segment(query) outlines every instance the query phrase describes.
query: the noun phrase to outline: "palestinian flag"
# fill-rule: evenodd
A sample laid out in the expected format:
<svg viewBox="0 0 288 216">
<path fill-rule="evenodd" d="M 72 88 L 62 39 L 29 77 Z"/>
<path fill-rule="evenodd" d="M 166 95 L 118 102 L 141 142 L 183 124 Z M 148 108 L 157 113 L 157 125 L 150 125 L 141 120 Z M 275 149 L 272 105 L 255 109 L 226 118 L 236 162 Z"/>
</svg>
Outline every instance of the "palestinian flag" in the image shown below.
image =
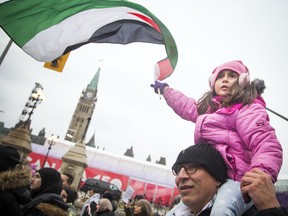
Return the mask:
<svg viewBox="0 0 288 216">
<path fill-rule="evenodd" d="M 161 44 L 165 45 L 167 57 L 157 63 L 155 80 L 162 80 L 171 75 L 176 66 L 178 58 L 177 48 L 174 40 L 170 32 L 162 22 L 148 10 L 141 5 L 122 0 L 13 0 L 0 4 L 0 25 L 13 41 L 28 54 L 38 61 L 46 62 L 50 62 L 65 54 L 86 44 L 91 43 L 104 43 L 127 44 L 135 42 L 139 42 Z"/>
</svg>

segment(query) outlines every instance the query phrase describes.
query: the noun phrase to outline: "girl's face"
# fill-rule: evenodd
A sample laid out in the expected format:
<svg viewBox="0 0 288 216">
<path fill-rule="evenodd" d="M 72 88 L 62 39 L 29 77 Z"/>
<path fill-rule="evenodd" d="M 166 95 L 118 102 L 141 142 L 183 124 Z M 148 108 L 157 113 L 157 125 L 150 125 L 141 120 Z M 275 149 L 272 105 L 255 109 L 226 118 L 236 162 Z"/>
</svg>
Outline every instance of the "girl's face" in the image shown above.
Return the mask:
<svg viewBox="0 0 288 216">
<path fill-rule="evenodd" d="M 137 215 L 141 213 L 142 211 L 142 207 L 136 203 L 136 205 L 134 207 L 134 215 Z"/>
<path fill-rule="evenodd" d="M 239 77 L 237 73 L 229 70 L 223 70 L 223 71 L 219 73 L 216 79 L 215 86 L 215 91 L 218 96 L 226 96 L 229 91 L 230 87 L 236 82 L 237 82 L 238 78 Z"/>
<path fill-rule="evenodd" d="M 42 183 L 42 179 L 39 173 L 37 172 L 36 172 L 31 181 L 30 188 L 33 190 L 40 188 Z"/>
</svg>

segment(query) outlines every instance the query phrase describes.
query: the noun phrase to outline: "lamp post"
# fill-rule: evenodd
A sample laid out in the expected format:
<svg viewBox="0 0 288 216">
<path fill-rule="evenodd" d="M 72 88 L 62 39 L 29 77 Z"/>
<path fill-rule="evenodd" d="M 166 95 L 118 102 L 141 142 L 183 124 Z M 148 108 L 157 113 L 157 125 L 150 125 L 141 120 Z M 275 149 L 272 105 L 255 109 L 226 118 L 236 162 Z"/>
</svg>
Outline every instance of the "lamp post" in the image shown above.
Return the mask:
<svg viewBox="0 0 288 216">
<path fill-rule="evenodd" d="M 48 143 L 49 147 L 48 145 L 48 150 L 43 163 L 42 166 L 43 169 L 44 167 L 46 162 L 50 151 L 53 145 L 54 146 L 56 144 L 59 138 L 59 134 L 57 137 L 52 134 L 48 139 Z"/>
<path fill-rule="evenodd" d="M 42 85 L 39 83 L 35 83 L 35 87 L 34 87 L 24 108 L 21 114 L 21 118 L 27 123 L 30 121 L 31 115 L 32 115 L 34 110 L 37 106 L 39 104 L 44 100 L 43 89 Z M 28 117 L 25 121 L 25 119 L 28 114 Z"/>
</svg>

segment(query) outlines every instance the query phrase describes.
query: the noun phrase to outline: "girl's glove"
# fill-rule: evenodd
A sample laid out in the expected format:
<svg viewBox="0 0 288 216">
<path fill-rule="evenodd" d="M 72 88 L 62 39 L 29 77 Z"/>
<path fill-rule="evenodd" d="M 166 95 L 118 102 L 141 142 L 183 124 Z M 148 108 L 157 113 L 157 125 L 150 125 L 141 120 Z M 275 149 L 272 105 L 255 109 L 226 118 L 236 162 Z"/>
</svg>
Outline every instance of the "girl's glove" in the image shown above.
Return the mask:
<svg viewBox="0 0 288 216">
<path fill-rule="evenodd" d="M 149 85 L 153 88 L 154 88 L 154 92 L 157 94 L 161 93 L 160 94 L 162 95 L 164 91 L 164 89 L 167 85 L 168 88 L 170 86 L 166 83 L 162 83 L 158 81 L 155 81 L 155 84 L 153 84 Z"/>
</svg>

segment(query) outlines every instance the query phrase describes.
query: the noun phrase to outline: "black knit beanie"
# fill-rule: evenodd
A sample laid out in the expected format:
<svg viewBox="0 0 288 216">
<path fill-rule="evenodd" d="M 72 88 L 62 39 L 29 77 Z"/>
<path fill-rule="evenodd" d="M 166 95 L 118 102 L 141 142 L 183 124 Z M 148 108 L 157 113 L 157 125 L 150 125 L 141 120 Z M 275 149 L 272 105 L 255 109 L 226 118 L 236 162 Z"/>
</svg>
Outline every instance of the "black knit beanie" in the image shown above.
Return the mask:
<svg viewBox="0 0 288 216">
<path fill-rule="evenodd" d="M 0 171 L 4 171 L 8 170 L 13 169 L 17 166 L 16 165 L 20 163 L 20 156 L 16 148 L 15 148 L 11 146 L 0 144 Z"/>
<path fill-rule="evenodd" d="M 193 145 L 180 152 L 175 163 L 174 164 L 172 168 L 172 170 L 175 165 L 180 165 L 188 163 L 198 164 L 199 165 L 209 172 L 212 176 L 222 184 L 226 182 L 227 176 L 227 169 L 224 161 L 220 153 L 210 145 L 205 143 L 201 144 L 199 144 Z"/>
</svg>

